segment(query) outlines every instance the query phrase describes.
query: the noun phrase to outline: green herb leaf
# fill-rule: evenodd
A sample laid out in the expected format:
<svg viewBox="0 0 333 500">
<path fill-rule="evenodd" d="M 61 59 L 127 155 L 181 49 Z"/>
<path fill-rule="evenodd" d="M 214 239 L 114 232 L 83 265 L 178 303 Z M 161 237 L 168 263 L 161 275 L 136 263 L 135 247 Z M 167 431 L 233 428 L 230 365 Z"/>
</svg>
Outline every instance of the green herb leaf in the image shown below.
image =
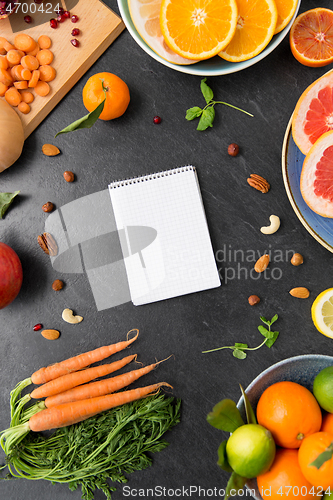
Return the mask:
<svg viewBox="0 0 333 500">
<path fill-rule="evenodd" d="M 201 86 L 201 91 L 204 97 L 207 104 L 209 104 L 212 100 L 214 96 L 212 89 L 206 84 L 207 77 L 201 80 L 200 88 Z"/>
<path fill-rule="evenodd" d="M 245 424 L 238 409 L 235 402 L 229 399 L 224 399 L 215 405 L 212 411 L 207 416 L 207 422 L 214 427 L 218 429 L 223 431 L 232 433 L 239 427 Z"/>
<path fill-rule="evenodd" d="M 91 128 L 97 120 L 103 111 L 106 98 L 93 110 L 93 111 L 69 125 L 55 135 L 56 137 L 61 134 L 70 132 L 81 129 Z"/>
<path fill-rule="evenodd" d="M 273 331 L 275 332 L 270 332 L 274 335 L 271 338 L 267 339 L 266 344 L 266 346 L 270 348 L 274 344 L 278 337 L 279 333 L 278 331 Z"/>
<path fill-rule="evenodd" d="M 242 343 L 235 343 L 235 348 L 243 349 L 248 348 L 248 344 Z"/>
<path fill-rule="evenodd" d="M 203 110 L 203 111 L 197 127 L 197 130 L 203 131 L 207 129 L 208 127 L 212 127 L 215 116 L 215 111 L 214 107 L 208 107 L 204 109 Z"/>
<path fill-rule="evenodd" d="M 6 212 L 16 196 L 20 193 L 20 191 L 16 191 L 13 193 L 0 193 L 0 219 L 2 219 Z"/>
<path fill-rule="evenodd" d="M 247 356 L 247 354 L 242 350 L 235 348 L 233 351 L 233 356 L 238 359 L 245 359 Z"/>
<path fill-rule="evenodd" d="M 241 384 L 239 384 L 241 389 L 242 394 L 244 399 L 244 404 L 246 413 L 247 421 L 248 424 L 257 424 L 257 422 L 255 414 L 248 397 L 243 388 Z"/>
<path fill-rule="evenodd" d="M 272 332 L 265 327 L 261 325 L 259 325 L 258 328 L 259 332 L 265 337 L 268 339 L 272 338 L 273 336 L 273 332 Z"/>
<path fill-rule="evenodd" d="M 270 325 L 270 321 L 265 318 L 266 317 L 260 316 L 260 320 L 264 323 L 269 326 Z"/>
<path fill-rule="evenodd" d="M 274 322 L 276 322 L 278 318 L 278 316 L 276 313 L 271 320 L 270 323 L 271 326 Z"/>
<path fill-rule="evenodd" d="M 331 443 L 325 450 L 325 451 L 320 454 L 310 465 L 310 466 L 314 466 L 318 469 L 327 461 L 331 459 L 333 456 L 333 442 L 331 442 Z"/>
<path fill-rule="evenodd" d="M 237 496 L 238 494 L 242 495 L 242 491 L 248 479 L 241 476 L 233 472 L 231 475 L 227 484 L 224 500 L 226 500 L 231 497 L 235 497 L 235 492 Z"/>
<path fill-rule="evenodd" d="M 186 114 L 185 118 L 190 121 L 201 116 L 203 110 L 199 107 L 196 106 L 196 107 L 189 108 L 186 112 Z"/>
<path fill-rule="evenodd" d="M 226 449 L 227 440 L 223 440 L 225 441 L 222 441 L 218 449 L 218 460 L 217 465 L 218 465 L 224 470 L 231 473 L 233 470 L 230 465 L 227 458 Z"/>
</svg>

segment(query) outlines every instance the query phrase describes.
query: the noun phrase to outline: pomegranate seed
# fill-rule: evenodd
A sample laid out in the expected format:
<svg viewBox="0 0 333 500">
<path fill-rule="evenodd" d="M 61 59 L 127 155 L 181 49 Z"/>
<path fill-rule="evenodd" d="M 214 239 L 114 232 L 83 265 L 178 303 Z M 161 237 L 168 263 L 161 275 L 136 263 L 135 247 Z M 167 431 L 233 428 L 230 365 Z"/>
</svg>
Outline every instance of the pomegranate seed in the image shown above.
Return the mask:
<svg viewBox="0 0 333 500">
<path fill-rule="evenodd" d="M 64 10 L 61 6 L 60 8 L 55 11 L 57 14 L 58 15 L 63 15 L 65 11 Z"/>
<path fill-rule="evenodd" d="M 63 14 L 65 17 L 66 18 L 70 18 L 70 12 L 66 10 L 66 11 L 63 12 Z"/>
<path fill-rule="evenodd" d="M 78 28 L 74 28 L 71 32 L 71 35 L 74 36 L 78 36 L 80 34 L 80 30 Z"/>
<path fill-rule="evenodd" d="M 37 323 L 33 328 L 34 331 L 38 331 L 42 329 L 43 327 L 43 326 L 41 323 Z"/>
<path fill-rule="evenodd" d="M 72 15 L 71 20 L 73 23 L 79 22 L 78 21 L 79 19 L 77 15 Z"/>
<path fill-rule="evenodd" d="M 154 124 L 160 124 L 161 122 L 161 117 L 157 116 L 155 116 L 153 120 Z"/>
<path fill-rule="evenodd" d="M 64 22 L 66 18 L 64 15 L 65 14 L 58 14 L 57 17 L 57 21 L 60 23 Z"/>
<path fill-rule="evenodd" d="M 29 24 L 32 22 L 32 19 L 30 15 L 26 15 L 25 17 L 24 15 L 24 21 Z"/>
<path fill-rule="evenodd" d="M 74 47 L 79 47 L 80 43 L 77 39 L 73 39 L 72 38 L 71 43 Z"/>
<path fill-rule="evenodd" d="M 58 23 L 56 19 L 54 18 L 53 17 L 50 21 L 50 27 L 54 29 L 56 29 L 58 25 Z"/>
</svg>

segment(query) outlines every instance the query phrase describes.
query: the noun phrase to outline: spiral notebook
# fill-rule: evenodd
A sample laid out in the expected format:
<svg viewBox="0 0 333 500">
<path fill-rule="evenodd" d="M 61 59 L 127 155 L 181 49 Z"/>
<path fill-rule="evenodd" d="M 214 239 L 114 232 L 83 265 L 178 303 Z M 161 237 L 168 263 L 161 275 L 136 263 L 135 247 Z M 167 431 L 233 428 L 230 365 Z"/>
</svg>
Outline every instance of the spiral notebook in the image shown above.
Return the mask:
<svg viewBox="0 0 333 500">
<path fill-rule="evenodd" d="M 125 265 L 132 302 L 135 306 L 217 287 L 221 284 L 214 256 L 196 171 L 194 166 L 186 166 L 150 175 L 114 182 L 108 185 L 118 233 L 124 235 L 120 240 L 123 251 Z"/>
</svg>

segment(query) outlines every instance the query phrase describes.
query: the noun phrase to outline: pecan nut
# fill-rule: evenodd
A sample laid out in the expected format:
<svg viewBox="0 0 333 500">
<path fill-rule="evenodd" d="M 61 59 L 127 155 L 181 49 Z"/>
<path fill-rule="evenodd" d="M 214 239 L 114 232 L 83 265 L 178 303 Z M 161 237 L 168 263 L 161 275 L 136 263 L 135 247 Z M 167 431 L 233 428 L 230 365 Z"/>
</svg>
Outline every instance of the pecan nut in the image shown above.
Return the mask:
<svg viewBox="0 0 333 500">
<path fill-rule="evenodd" d="M 58 247 L 56 242 L 52 235 L 49 233 L 43 232 L 45 233 L 43 233 L 37 237 L 37 240 L 39 245 L 45 253 L 51 256 L 56 256 L 58 252 Z"/>
<path fill-rule="evenodd" d="M 252 187 L 263 193 L 267 193 L 270 189 L 270 185 L 266 179 L 257 174 L 251 174 L 249 178 L 247 180 L 248 184 Z"/>
</svg>

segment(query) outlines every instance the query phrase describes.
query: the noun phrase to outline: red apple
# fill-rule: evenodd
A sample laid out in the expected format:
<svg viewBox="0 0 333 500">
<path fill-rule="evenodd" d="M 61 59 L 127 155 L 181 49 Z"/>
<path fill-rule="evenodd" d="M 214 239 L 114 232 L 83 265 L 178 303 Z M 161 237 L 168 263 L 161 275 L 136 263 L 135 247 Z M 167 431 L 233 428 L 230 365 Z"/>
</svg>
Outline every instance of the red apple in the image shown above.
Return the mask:
<svg viewBox="0 0 333 500">
<path fill-rule="evenodd" d="M 15 251 L 9 246 L 4 243 L 0 242 L 0 309 L 2 309 L 11 303 L 15 299 L 19 292 L 22 284 L 23 275 L 21 262 Z"/>
</svg>

